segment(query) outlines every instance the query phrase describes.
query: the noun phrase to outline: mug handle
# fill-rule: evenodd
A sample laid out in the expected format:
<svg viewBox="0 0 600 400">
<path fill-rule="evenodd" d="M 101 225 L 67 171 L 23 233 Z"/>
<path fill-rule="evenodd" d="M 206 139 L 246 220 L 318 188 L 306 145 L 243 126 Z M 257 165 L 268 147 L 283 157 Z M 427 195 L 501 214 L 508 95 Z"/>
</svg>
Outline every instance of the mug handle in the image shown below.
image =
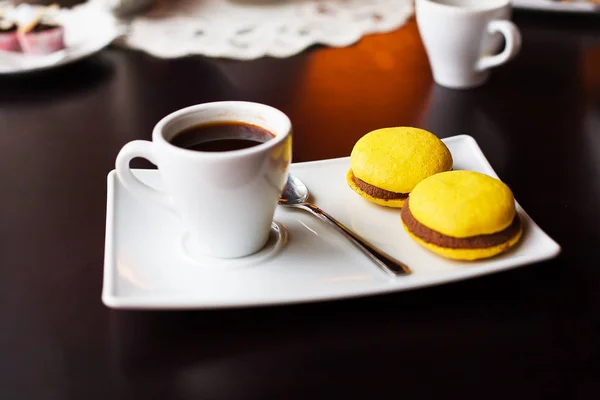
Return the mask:
<svg viewBox="0 0 600 400">
<path fill-rule="evenodd" d="M 116 159 L 116 172 L 118 177 L 122 183 L 128 190 L 142 198 L 148 199 L 172 210 L 170 197 L 165 193 L 149 186 L 138 179 L 130 170 L 129 164 L 132 159 L 139 157 L 144 158 L 157 165 L 153 149 L 153 142 L 142 140 L 135 140 L 126 144 L 120 151 Z"/>
<path fill-rule="evenodd" d="M 492 34 L 498 32 L 502 34 L 506 41 L 505 49 L 500 53 L 496 55 L 482 57 L 477 63 L 476 68 L 479 72 L 491 68 L 496 67 L 507 62 L 519 53 L 522 41 L 520 32 L 516 25 L 510 21 L 504 20 L 493 20 L 488 25 L 488 33 Z"/>
</svg>

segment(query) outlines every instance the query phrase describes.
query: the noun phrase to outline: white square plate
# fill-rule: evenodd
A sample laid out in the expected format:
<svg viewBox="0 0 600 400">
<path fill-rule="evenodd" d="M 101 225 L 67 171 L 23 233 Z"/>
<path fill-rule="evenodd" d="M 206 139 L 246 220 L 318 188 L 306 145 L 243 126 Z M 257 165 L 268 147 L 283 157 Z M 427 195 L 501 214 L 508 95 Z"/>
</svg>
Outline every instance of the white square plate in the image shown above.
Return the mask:
<svg viewBox="0 0 600 400">
<path fill-rule="evenodd" d="M 292 164 L 291 171 L 307 185 L 315 203 L 384 251 L 403 261 L 413 269 L 413 274 L 391 279 L 331 227 L 304 211 L 278 208 L 274 219 L 287 227 L 290 239 L 277 255 L 255 266 L 232 268 L 215 265 L 200 265 L 186 258 L 180 244 L 183 233 L 177 219 L 168 211 L 152 204 L 144 203 L 129 193 L 120 183 L 113 170 L 108 176 L 107 217 L 104 278 L 102 298 L 106 305 L 113 308 L 179 309 L 186 308 L 200 309 L 282 304 L 336 299 L 401 291 L 481 276 L 552 258 L 559 254 L 560 246 L 540 229 L 518 205 L 518 210 L 524 222 L 524 236 L 520 243 L 509 252 L 488 260 L 468 263 L 448 260 L 431 253 L 411 240 L 402 227 L 398 209 L 390 209 L 371 204 L 353 192 L 344 181 L 349 165 L 349 158 Z M 469 169 L 497 177 L 472 136 L 462 135 L 444 139 L 453 156 L 455 169 Z M 161 187 L 160 173 L 156 170 L 134 170 L 137 176 L 150 185 Z"/>
</svg>

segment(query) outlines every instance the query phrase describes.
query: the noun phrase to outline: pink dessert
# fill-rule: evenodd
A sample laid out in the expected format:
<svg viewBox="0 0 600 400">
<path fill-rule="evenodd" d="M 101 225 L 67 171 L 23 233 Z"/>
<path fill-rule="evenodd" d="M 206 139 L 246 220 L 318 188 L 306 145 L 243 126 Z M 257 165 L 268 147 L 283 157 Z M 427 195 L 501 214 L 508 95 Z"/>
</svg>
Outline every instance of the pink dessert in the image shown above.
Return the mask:
<svg viewBox="0 0 600 400">
<path fill-rule="evenodd" d="M 27 31 L 23 31 L 19 30 L 17 33 L 18 40 L 23 53 L 42 55 L 50 54 L 65 48 L 64 37 L 64 30 L 62 26 L 48 24 L 39 22 Z"/>
<path fill-rule="evenodd" d="M 2 21 L 0 21 L 0 51 L 10 51 L 17 52 L 21 50 L 20 44 L 17 35 L 17 28 L 14 24 L 10 23 L 5 23 Z"/>
</svg>

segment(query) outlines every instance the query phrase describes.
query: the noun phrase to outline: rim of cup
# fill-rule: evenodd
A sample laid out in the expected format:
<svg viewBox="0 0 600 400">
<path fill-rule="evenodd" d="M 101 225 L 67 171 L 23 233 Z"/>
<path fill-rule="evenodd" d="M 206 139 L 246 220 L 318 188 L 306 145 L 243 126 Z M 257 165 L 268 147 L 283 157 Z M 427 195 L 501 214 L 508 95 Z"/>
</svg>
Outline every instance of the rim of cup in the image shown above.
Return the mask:
<svg viewBox="0 0 600 400">
<path fill-rule="evenodd" d="M 173 112 L 162 118 L 154 127 L 152 137 L 153 142 L 166 146 L 171 151 L 178 153 L 178 155 L 185 157 L 222 159 L 223 158 L 242 157 L 258 153 L 276 146 L 283 141 L 291 134 L 292 126 L 290 118 L 280 110 L 272 106 L 260 103 L 243 101 L 220 101 L 216 102 L 203 103 L 186 107 Z M 184 116 L 193 114 L 200 111 L 236 108 L 245 109 L 263 109 L 280 119 L 276 124 L 280 124 L 281 128 L 276 131 L 264 125 L 248 122 L 243 118 L 237 119 L 234 112 L 228 109 L 228 113 L 232 114 L 231 118 L 223 121 L 232 122 L 238 121 L 244 123 L 252 124 L 262 128 L 273 134 L 273 138 L 254 146 L 244 149 L 214 152 L 208 152 L 192 150 L 179 147 L 172 144 L 165 137 L 165 132 L 167 132 L 170 125 Z M 221 121 L 216 118 L 213 122 L 208 118 L 205 122 L 208 123 Z M 197 125 L 201 126 L 204 122 L 199 122 L 196 124 L 192 124 L 187 128 Z"/>
<path fill-rule="evenodd" d="M 489 11 L 506 6 L 511 4 L 511 0 L 451 0 L 447 1 L 441 0 L 416 0 L 423 3 L 427 3 L 444 8 L 450 11 L 459 12 Z"/>
</svg>

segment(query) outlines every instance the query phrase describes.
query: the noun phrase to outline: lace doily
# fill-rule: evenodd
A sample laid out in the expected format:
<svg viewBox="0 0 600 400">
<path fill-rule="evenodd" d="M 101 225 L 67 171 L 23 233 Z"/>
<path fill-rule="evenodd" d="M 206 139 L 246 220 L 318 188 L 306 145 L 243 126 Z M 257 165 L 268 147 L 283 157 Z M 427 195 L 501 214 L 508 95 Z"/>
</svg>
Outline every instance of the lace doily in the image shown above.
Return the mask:
<svg viewBox="0 0 600 400">
<path fill-rule="evenodd" d="M 120 43 L 124 46 L 145 51 L 159 58 L 172 58 L 195 54 L 245 60 L 268 56 L 281 58 L 294 55 L 312 45 L 319 44 L 336 47 L 348 46 L 356 42 L 365 34 L 393 31 L 403 25 L 413 12 L 413 0 L 158 0 L 152 9 L 131 19 L 128 23 L 128 32 Z"/>
</svg>

